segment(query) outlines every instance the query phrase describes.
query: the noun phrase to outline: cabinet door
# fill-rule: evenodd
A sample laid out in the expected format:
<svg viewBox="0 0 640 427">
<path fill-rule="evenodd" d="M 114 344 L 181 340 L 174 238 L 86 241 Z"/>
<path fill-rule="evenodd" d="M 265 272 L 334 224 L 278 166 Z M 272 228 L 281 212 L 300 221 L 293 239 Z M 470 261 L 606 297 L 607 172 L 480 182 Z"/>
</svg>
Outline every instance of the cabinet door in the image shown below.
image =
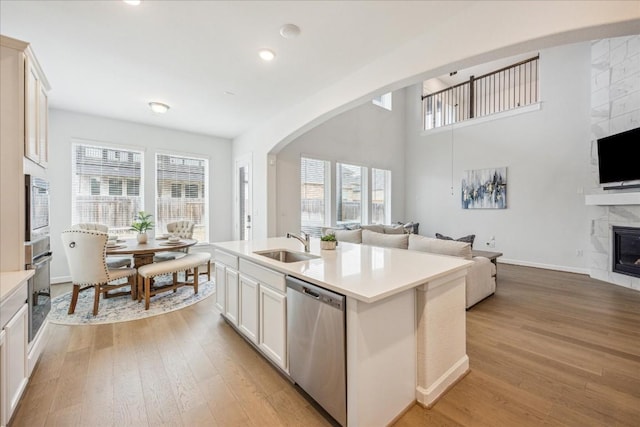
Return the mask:
<svg viewBox="0 0 640 427">
<path fill-rule="evenodd" d="M 38 97 L 38 128 L 37 132 L 38 136 L 38 154 L 39 162 L 45 169 L 48 165 L 49 154 L 48 137 L 48 96 L 44 86 L 40 85 Z"/>
<path fill-rule="evenodd" d="M 239 297 L 240 303 L 238 325 L 240 331 L 252 341 L 257 344 L 258 342 L 258 291 L 259 287 L 257 282 L 244 275 L 240 274 L 239 279 Z"/>
<path fill-rule="evenodd" d="M 224 314 L 226 310 L 226 283 L 225 268 L 222 264 L 216 263 L 215 266 L 216 290 L 216 305 L 220 312 Z"/>
<path fill-rule="evenodd" d="M 36 162 L 39 162 L 39 152 L 38 154 L 39 142 L 37 133 L 38 123 L 38 106 L 39 78 L 37 72 L 31 65 L 30 61 L 27 58 L 26 63 L 25 112 L 25 156 Z"/>
<path fill-rule="evenodd" d="M 259 346 L 267 356 L 273 360 L 276 364 L 286 371 L 287 367 L 286 350 L 286 296 L 265 286 L 259 286 L 259 323 L 260 327 L 259 342 Z"/>
<path fill-rule="evenodd" d="M 28 336 L 28 307 L 25 303 L 23 306 L 6 325 L 4 329 L 6 334 L 5 339 L 5 352 L 6 358 L 5 365 L 6 369 L 5 390 L 4 397 L 6 400 L 6 412 L 5 416 L 6 420 L 10 419 L 19 402 L 21 396 L 27 384 L 28 380 L 27 350 Z"/>
<path fill-rule="evenodd" d="M 239 305 L 238 300 L 238 272 L 234 270 L 227 267 L 225 272 L 226 280 L 226 306 L 225 315 L 234 325 L 238 325 L 238 309 Z"/>
</svg>

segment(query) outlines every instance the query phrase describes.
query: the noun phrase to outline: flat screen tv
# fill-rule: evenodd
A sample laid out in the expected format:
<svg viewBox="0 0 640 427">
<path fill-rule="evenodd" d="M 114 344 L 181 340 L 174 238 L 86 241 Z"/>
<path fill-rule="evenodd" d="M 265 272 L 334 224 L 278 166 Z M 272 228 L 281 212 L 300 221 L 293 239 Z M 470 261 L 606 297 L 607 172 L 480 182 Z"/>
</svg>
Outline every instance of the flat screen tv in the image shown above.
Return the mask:
<svg viewBox="0 0 640 427">
<path fill-rule="evenodd" d="M 597 140 L 599 173 L 599 179 L 601 184 L 640 180 L 640 127 L 634 129 L 602 138 Z"/>
</svg>

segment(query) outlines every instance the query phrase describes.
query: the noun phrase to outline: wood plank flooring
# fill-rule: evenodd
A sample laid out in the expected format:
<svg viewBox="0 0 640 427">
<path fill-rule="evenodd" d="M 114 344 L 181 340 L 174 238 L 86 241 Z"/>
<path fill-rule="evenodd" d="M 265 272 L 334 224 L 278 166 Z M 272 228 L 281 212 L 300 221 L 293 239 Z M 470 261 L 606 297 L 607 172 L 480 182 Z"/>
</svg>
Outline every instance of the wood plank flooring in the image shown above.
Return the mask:
<svg viewBox="0 0 640 427">
<path fill-rule="evenodd" d="M 467 311 L 467 350 L 472 371 L 429 410 L 414 405 L 395 425 L 400 426 L 527 426 L 554 425 L 579 426 L 640 426 L 640 292 L 592 280 L 586 276 L 501 264 L 497 294 Z M 320 426 L 329 424 L 299 392 L 220 318 L 212 297 L 188 308 L 139 321 L 93 326 L 73 326 L 51 325 L 51 337 L 10 426 L 161 426 Z"/>
</svg>

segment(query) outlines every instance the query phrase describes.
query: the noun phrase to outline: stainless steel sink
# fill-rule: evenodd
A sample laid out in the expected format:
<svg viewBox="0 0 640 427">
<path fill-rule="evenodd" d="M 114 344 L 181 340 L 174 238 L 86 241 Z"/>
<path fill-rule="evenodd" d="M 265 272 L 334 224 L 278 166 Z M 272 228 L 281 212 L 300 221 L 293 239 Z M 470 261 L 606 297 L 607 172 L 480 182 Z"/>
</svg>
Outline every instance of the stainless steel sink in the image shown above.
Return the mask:
<svg viewBox="0 0 640 427">
<path fill-rule="evenodd" d="M 307 253 L 294 252 L 286 250 L 270 250 L 268 251 L 260 251 L 254 252 L 255 254 L 267 257 L 280 262 L 288 263 L 304 261 L 321 258 L 318 256 Z"/>
</svg>

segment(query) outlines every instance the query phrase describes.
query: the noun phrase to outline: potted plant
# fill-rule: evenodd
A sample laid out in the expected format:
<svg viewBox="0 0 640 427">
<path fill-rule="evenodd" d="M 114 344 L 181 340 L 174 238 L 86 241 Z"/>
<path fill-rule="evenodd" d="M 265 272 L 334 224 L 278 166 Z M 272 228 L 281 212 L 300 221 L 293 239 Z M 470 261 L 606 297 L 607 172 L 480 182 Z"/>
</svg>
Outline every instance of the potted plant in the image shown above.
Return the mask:
<svg viewBox="0 0 640 427">
<path fill-rule="evenodd" d="M 337 241 L 334 234 L 328 234 L 321 237 L 321 249 L 324 250 L 332 250 L 336 249 Z"/>
<path fill-rule="evenodd" d="M 134 219 L 134 221 L 131 226 L 131 230 L 138 231 L 137 239 L 139 243 L 146 243 L 148 238 L 147 231 L 153 228 L 154 224 L 151 220 L 152 215 L 148 214 L 141 210 Z"/>
</svg>

